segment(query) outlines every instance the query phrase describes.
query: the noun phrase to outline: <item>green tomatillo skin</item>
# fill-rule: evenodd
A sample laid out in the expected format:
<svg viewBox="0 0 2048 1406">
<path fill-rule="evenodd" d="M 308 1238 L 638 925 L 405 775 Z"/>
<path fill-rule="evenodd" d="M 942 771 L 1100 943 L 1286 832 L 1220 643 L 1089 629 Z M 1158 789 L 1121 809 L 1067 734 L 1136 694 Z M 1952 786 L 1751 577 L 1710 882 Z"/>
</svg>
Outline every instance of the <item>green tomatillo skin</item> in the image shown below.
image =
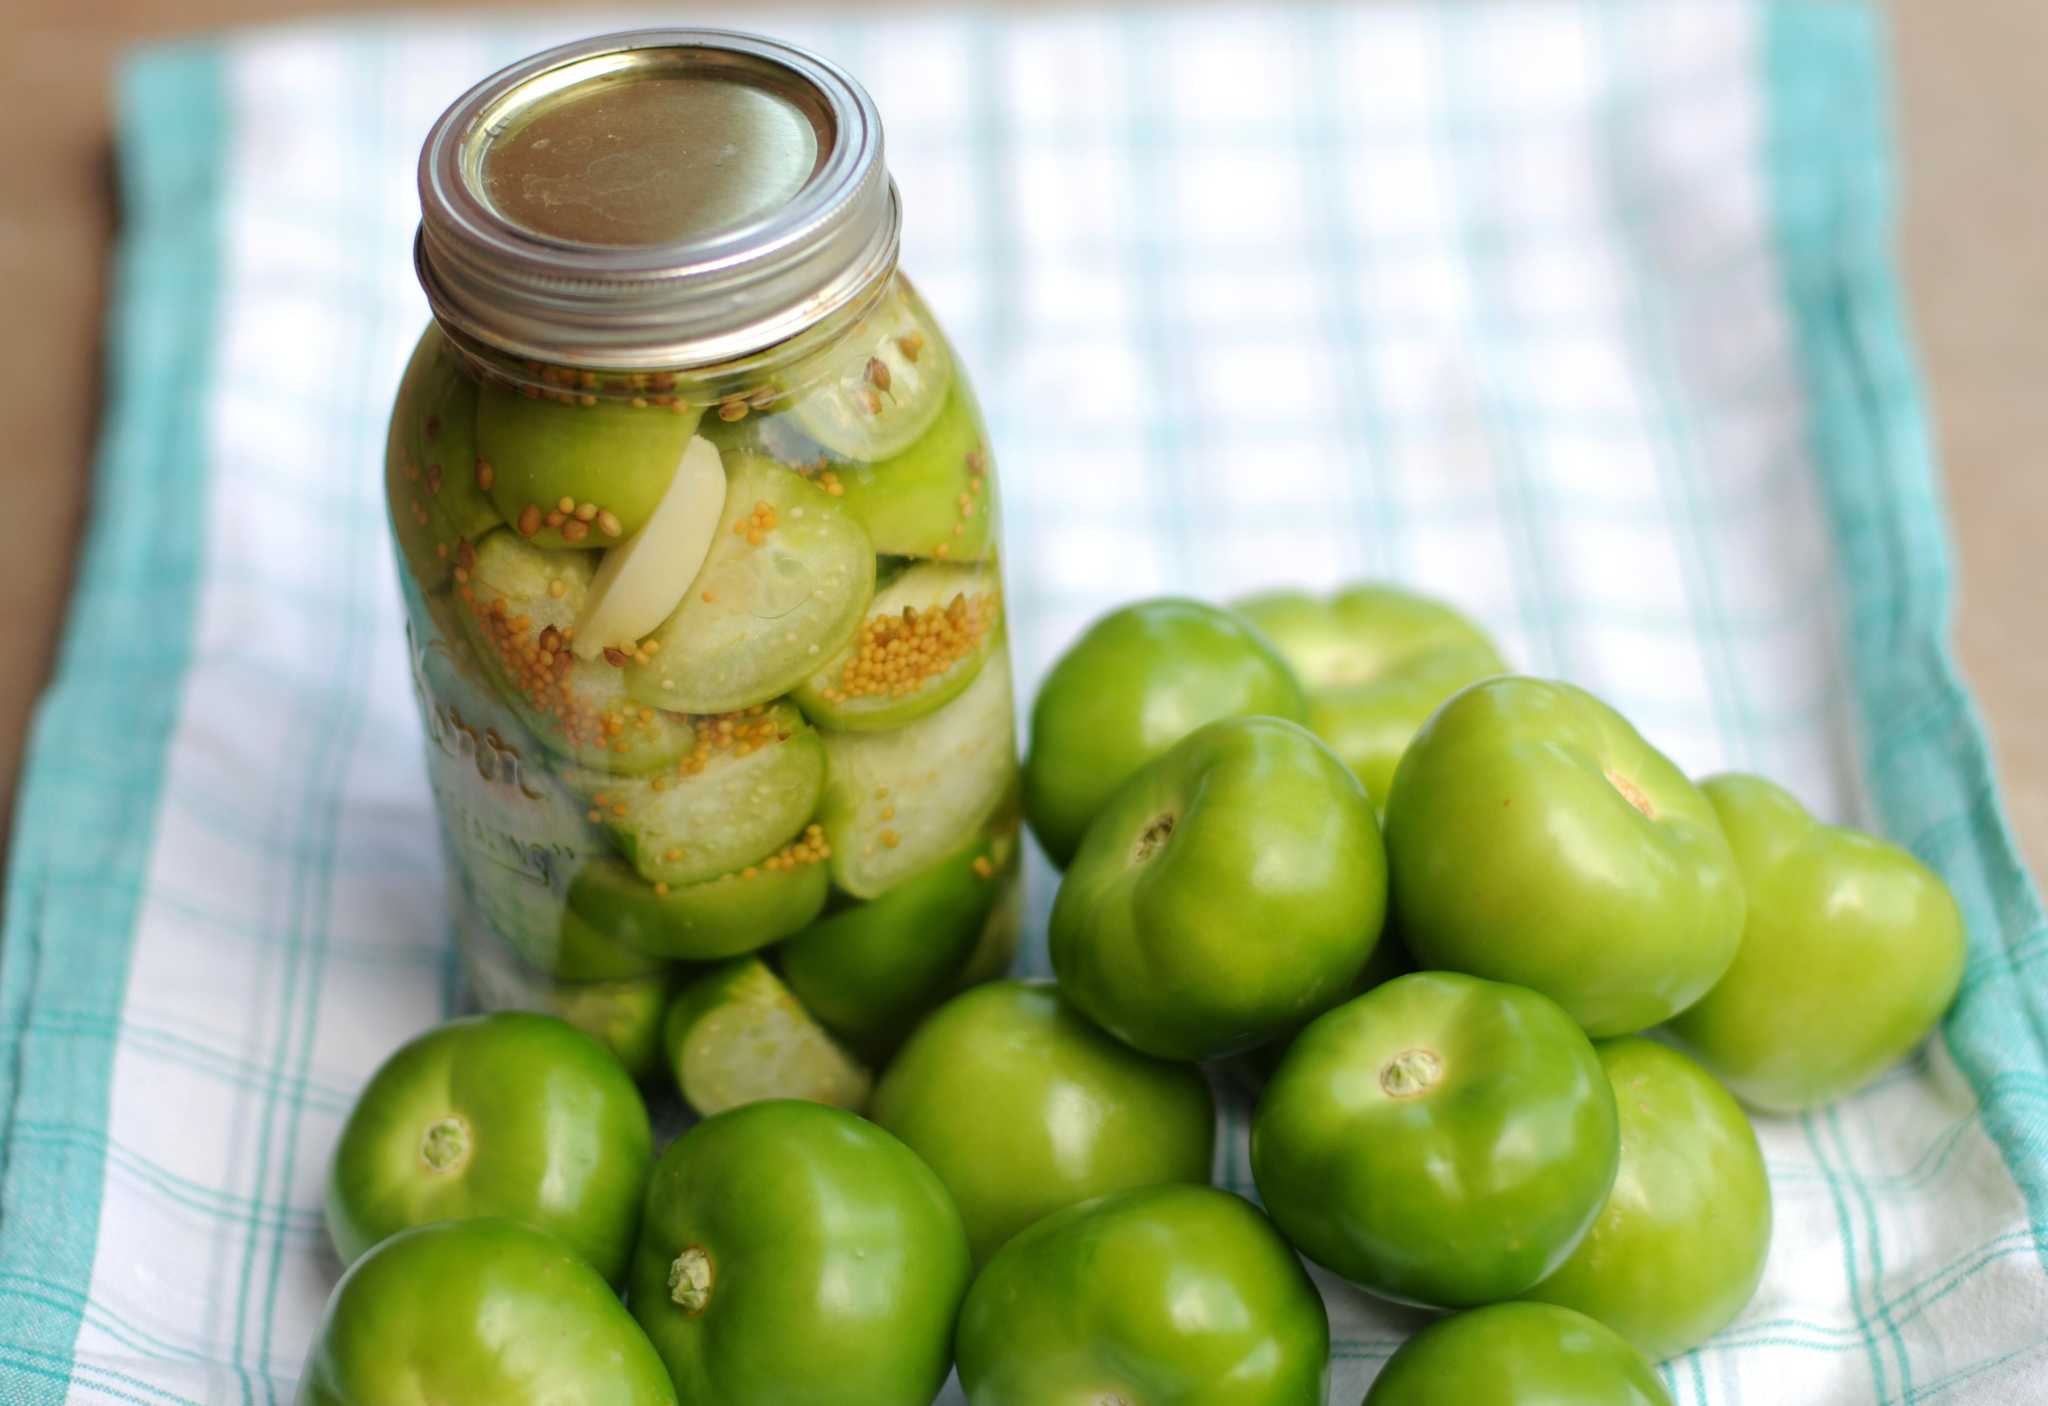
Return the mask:
<svg viewBox="0 0 2048 1406">
<path fill-rule="evenodd" d="M 954 1319 L 969 1279 L 969 1253 L 958 1213 L 936 1175 L 896 1138 L 853 1114 L 812 1102 L 766 1101 L 739 1107 L 701 1122 L 668 1147 L 652 1176 L 628 1293 L 631 1310 L 651 1338 L 684 1400 L 721 1406 L 928 1406 L 947 1376 Z"/>
<path fill-rule="evenodd" d="M 1764 1271 L 1771 1235 L 1772 1203 L 1762 1155 L 1749 1121 L 1730 1094 L 1692 1060 L 1663 1044 L 1628 1036 L 1596 1047 L 1617 1099 L 1621 1155 L 1615 1185 L 1593 1228 L 1566 1262 L 1525 1297 L 1579 1310 L 1620 1334 L 1651 1361 L 1662 1361 L 1696 1347 L 1735 1318 L 1752 1298 Z"/>
<path fill-rule="evenodd" d="M 1090 821 L 1128 777 L 1201 725 L 1230 716 L 1269 715 L 1300 722 L 1306 718 L 1306 698 L 1286 663 L 1263 634 L 1229 612 L 1191 599 L 1162 598 L 1129 605 L 1099 619 L 1056 661 L 1040 689 L 1032 714 L 1030 751 L 1024 770 L 1026 813 L 1032 829 L 1053 863 L 1065 867 L 1079 848 Z"/>
<path fill-rule="evenodd" d="M 699 417 L 694 407 L 677 414 L 672 407 L 636 406 L 608 398 L 583 405 L 573 396 L 530 396 L 520 389 L 492 381 L 483 388 L 476 407 L 476 455 L 489 469 L 489 494 L 501 517 L 538 547 L 597 549 L 613 546 L 642 527 L 671 481 Z M 593 503 L 604 515 L 578 518 L 576 509 Z"/>
<path fill-rule="evenodd" d="M 1615 1099 L 1591 1043 L 1562 1010 L 1539 993 L 1455 973 L 1421 972 L 1394 979 L 1321 1017 L 1297 1037 L 1259 1099 L 1252 1128 L 1251 1163 L 1262 1200 L 1283 1233 L 1310 1258 L 1381 1296 L 1436 1307 L 1471 1307 L 1523 1293 L 1557 1270 L 1591 1227 L 1617 1176 L 1618 1140 Z"/>
<path fill-rule="evenodd" d="M 592 933 L 605 940 L 604 953 L 621 966 L 626 952 L 637 952 L 653 960 L 710 961 L 754 951 L 805 927 L 824 908 L 830 884 L 823 863 L 806 855 L 773 867 L 751 866 L 710 879 L 659 890 L 621 861 L 604 856 L 590 858 L 570 883 L 561 928 L 565 939 L 574 931 L 587 942 L 573 949 L 581 957 L 589 950 L 587 940 Z M 595 979 L 627 973 L 602 971 L 581 979 Z"/>
<path fill-rule="evenodd" d="M 1956 996 L 1966 956 L 1966 929 L 1959 909 L 1944 880 L 1909 852 L 1874 837 L 1816 821 L 1787 791 L 1758 777 L 1729 774 L 1702 783 L 1730 841 L 1749 897 L 1748 920 L 1734 964 L 1706 996 L 1672 1023 L 1674 1033 L 1747 1104 L 1770 1112 L 1795 1112 L 1820 1106 L 1855 1091 L 1912 1050 L 1933 1028 Z"/>
<path fill-rule="evenodd" d="M 558 1239 L 507 1219 L 478 1219 L 434 1224 L 409 1230 L 383 1242 L 345 1273 L 329 1300 L 295 1397 L 297 1406 L 676 1406 L 676 1393 L 653 1348 L 604 1280 Z"/>
<path fill-rule="evenodd" d="M 1273 592 L 1249 598 L 1232 607 L 1271 636 L 1309 692 L 1308 724 L 1350 766 L 1383 811 L 1399 756 L 1435 708 L 1459 689 L 1506 668 L 1496 646 L 1482 628 L 1447 603 L 1388 584 L 1367 583 L 1346 588 L 1325 600 L 1294 592 Z"/>
<path fill-rule="evenodd" d="M 1413 954 L 1424 967 L 1457 970 L 1533 988 L 1555 999 L 1596 1038 L 1630 1033 L 1670 1018 L 1702 997 L 1733 961 L 1745 917 L 1741 877 L 1713 808 L 1684 775 L 1610 707 L 1570 684 L 1505 675 L 1470 686 L 1450 699 L 1419 732 L 1396 771 L 1386 815 L 1386 838 L 1396 920 Z"/>
<path fill-rule="evenodd" d="M 1050 924 L 1050 956 L 1064 993 L 1077 1009 L 1126 1043 L 1163 1059 L 1203 1060 L 1242 1052 L 1292 1029 L 1343 999 L 1372 955 L 1385 915 L 1386 865 L 1369 799 L 1355 777 L 1306 728 L 1274 717 L 1228 719 L 1200 728 L 1131 776 L 1095 818 L 1057 896 Z"/>
<path fill-rule="evenodd" d="M 1121 1192 L 1067 1208 L 1038 1221 L 1005 1244 L 976 1279 L 960 1315 L 957 1346 L 962 1387 L 974 1406 L 1322 1406 L 1329 1353 L 1328 1319 L 1321 1300 L 1292 1250 L 1258 1210 L 1239 1197 L 1211 1187 L 1169 1184 Z"/>
<path fill-rule="evenodd" d="M 969 971 L 996 904 L 1016 882 L 1020 849 L 1014 822 L 978 837 L 953 854 L 868 901 L 847 903 L 780 945 L 777 955 L 782 978 L 813 1015 L 856 1053 L 871 1061 L 885 1061 L 917 1027 L 918 1021 L 958 988 Z"/>
<path fill-rule="evenodd" d="M 1447 650 L 1495 650 L 1489 635 L 1471 619 L 1443 601 L 1390 584 L 1366 583 L 1349 586 L 1324 599 L 1292 591 L 1269 592 L 1240 600 L 1231 607 L 1267 634 L 1309 690 L 1358 685 L 1389 676 L 1411 661 Z"/>
<path fill-rule="evenodd" d="M 1123 1191 L 1067 1207 L 1021 1231 L 989 1261 L 967 1294 L 958 1333 L 962 1385 L 974 1406 L 1321 1406 L 1329 1361 L 1329 1320 L 1314 1285 L 1269 1219 L 1227 1190 L 1176 1184 Z"/>
<path fill-rule="evenodd" d="M 919 1026 L 877 1085 L 870 1116 L 899 1137 L 936 1170 L 959 1206 L 977 1263 L 983 1263 L 1019 1230 L 1054 1211 L 1109 1192 L 1166 1182 L 1207 1183 L 1213 1161 L 1216 1113 L 1208 1085 L 1197 1068 L 1145 1056 L 1119 1043 L 1070 1008 L 1049 983 L 1009 981 L 983 985 L 954 998 Z"/>
<path fill-rule="evenodd" d="M 1415 1335 L 1391 1357 L 1365 1398 L 1364 1406 L 1583 1406 L 1672 1406 L 1655 1370 L 1622 1338 L 1585 1315 L 1547 1304 L 1511 1303 L 1482 1308 L 1432 1323 Z"/>
<path fill-rule="evenodd" d="M 352 1109 L 338 1142 L 327 1184 L 325 1218 L 341 1261 L 348 1264 L 393 1234 L 424 1223 L 477 1217 L 506 1217 L 554 1235 L 609 1281 L 621 1282 L 634 1242 L 641 1198 L 653 1158 L 649 1114 L 630 1078 L 604 1046 L 558 1019 L 521 1012 L 503 1012 L 449 1022 L 404 1045 L 375 1072 Z"/>
</svg>

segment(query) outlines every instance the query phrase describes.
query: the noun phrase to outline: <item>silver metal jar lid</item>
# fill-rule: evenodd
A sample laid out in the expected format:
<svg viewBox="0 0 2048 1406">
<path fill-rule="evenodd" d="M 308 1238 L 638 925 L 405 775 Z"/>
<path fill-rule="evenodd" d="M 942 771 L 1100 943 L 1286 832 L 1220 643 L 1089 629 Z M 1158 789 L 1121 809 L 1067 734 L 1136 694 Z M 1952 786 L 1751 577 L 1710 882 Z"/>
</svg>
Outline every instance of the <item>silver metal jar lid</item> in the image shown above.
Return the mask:
<svg viewBox="0 0 2048 1406">
<path fill-rule="evenodd" d="M 884 166 L 880 116 L 866 92 L 839 67 L 794 46 L 758 36 L 708 29 L 647 29 L 577 41 L 515 63 L 471 89 L 439 118 L 424 144 L 418 169 L 422 215 L 414 262 L 434 313 L 446 326 L 515 355 L 579 368 L 660 369 L 712 364 L 759 351 L 810 327 L 871 289 L 895 264 L 901 226 L 898 198 Z"/>
</svg>

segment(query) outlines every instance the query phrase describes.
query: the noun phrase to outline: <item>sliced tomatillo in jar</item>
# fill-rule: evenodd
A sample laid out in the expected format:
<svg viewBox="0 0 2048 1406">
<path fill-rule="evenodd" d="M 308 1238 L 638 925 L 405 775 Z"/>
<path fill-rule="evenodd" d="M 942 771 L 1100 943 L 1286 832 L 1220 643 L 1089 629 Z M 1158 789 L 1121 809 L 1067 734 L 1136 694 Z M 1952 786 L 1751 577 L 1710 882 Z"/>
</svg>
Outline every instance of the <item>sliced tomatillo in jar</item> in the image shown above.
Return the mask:
<svg viewBox="0 0 2048 1406">
<path fill-rule="evenodd" d="M 859 1111 L 867 1101 L 872 1085 L 871 1073 L 843 1050 L 759 958 L 744 956 L 697 976 L 677 997 L 664 1020 L 663 1047 L 668 1069 L 686 1103 L 701 1115 L 709 1116 L 740 1105 L 770 1099 L 800 1099 Z"/>
<path fill-rule="evenodd" d="M 1014 781 L 1013 707 L 1007 650 L 995 649 L 972 683 L 945 707 L 893 732 L 823 734 L 828 766 L 819 819 L 830 845 L 833 877 L 841 888 L 858 898 L 872 898 L 937 862 L 988 821 Z"/>
<path fill-rule="evenodd" d="M 574 623 L 588 596 L 594 568 L 587 554 L 544 552 L 502 528 L 458 549 L 455 578 L 465 629 L 506 702 L 552 752 L 589 766 L 630 775 L 672 765 L 692 749 L 697 739 L 689 719 L 629 698 L 621 668 L 609 658 L 586 662 L 573 654 Z"/>
<path fill-rule="evenodd" d="M 704 1120 L 668 1146 L 651 1179 L 628 1288 L 629 1307 L 652 1341 L 684 1400 L 711 1406 L 930 1406 L 951 1366 L 954 1320 L 970 1276 L 968 1248 L 958 1212 L 937 1176 L 901 1142 L 863 1118 L 817 1103 L 780 1099 L 747 1105 Z"/>
<path fill-rule="evenodd" d="M 791 418 L 831 454 L 869 463 L 903 452 L 936 420 L 953 379 L 951 351 L 906 281 L 899 276 L 874 310 L 828 354 L 823 368 L 812 368 L 817 380 L 791 406 Z"/>
<path fill-rule="evenodd" d="M 387 449 L 387 489 L 391 517 L 401 551 L 423 591 L 435 591 L 448 582 L 460 540 L 479 537 L 502 521 L 493 504 L 476 484 L 474 426 L 477 388 L 438 329 L 430 327 L 415 348 L 394 412 Z"/>
<path fill-rule="evenodd" d="M 583 866 L 569 886 L 565 927 L 571 917 L 622 945 L 661 958 L 690 961 L 716 960 L 748 953 L 804 929 L 823 909 L 829 892 L 828 848 L 820 828 L 812 824 L 802 835 L 761 861 L 705 881 L 668 887 L 663 893 L 624 863 L 602 856 Z"/>
<path fill-rule="evenodd" d="M 1021 942 L 1025 911 L 1022 872 L 1022 850 L 1020 845 L 1012 851 L 1008 864 L 998 880 L 996 899 L 985 920 L 972 950 L 953 981 L 948 994 L 954 995 L 983 983 L 1000 979 L 1010 974 Z"/>
<path fill-rule="evenodd" d="M 482 386 L 476 401 L 476 478 L 508 525 L 537 547 L 595 549 L 615 545 L 641 528 L 665 492 L 697 423 L 699 411 L 680 402 L 642 405 L 567 391 L 530 392 L 493 381 Z"/>
<path fill-rule="evenodd" d="M 593 577 L 575 625 L 574 652 L 582 659 L 600 658 L 608 648 L 637 653 L 640 641 L 673 613 L 704 564 L 724 509 L 726 480 L 718 450 L 708 439 L 692 436 L 668 486 L 643 527 L 606 552 Z"/>
<path fill-rule="evenodd" d="M 562 907 L 552 933 L 531 928 L 501 929 L 499 934 L 533 969 L 561 982 L 607 981 L 644 976 L 665 970 L 670 959 L 629 945 L 583 917 L 571 907 Z"/>
<path fill-rule="evenodd" d="M 723 512 L 704 563 L 679 605 L 645 642 L 625 671 L 627 691 L 649 707 L 717 714 L 764 703 L 800 684 L 853 638 L 873 593 L 874 553 L 863 531 L 830 495 L 794 472 L 761 458 L 735 453 L 725 455 L 726 491 Z"/>
<path fill-rule="evenodd" d="M 325 1211 L 330 1236 L 345 1265 L 396 1232 L 435 1221 L 502 1215 L 557 1236 L 610 1282 L 621 1282 L 632 1250 L 642 1194 L 654 1158 L 649 1118 L 638 1091 L 605 1048 L 559 1019 L 519 1012 L 504 1012 L 448 1022 L 400 1047 L 375 1073 L 358 1098 L 340 1135 L 327 1181 Z"/>
<path fill-rule="evenodd" d="M 885 1060 L 928 1012 L 958 989 L 978 954 L 1001 895 L 1015 884 L 1020 851 L 1014 825 L 980 837 L 872 900 L 848 902 L 781 945 L 776 956 L 784 980 L 815 1017 L 856 1052 L 873 1061 Z"/>
<path fill-rule="evenodd" d="M 417 409 L 415 459 L 420 468 L 420 486 L 428 513 L 434 518 L 443 544 L 480 536 L 505 521 L 486 490 L 477 457 L 476 423 L 479 394 L 477 380 L 445 338 L 436 332 L 422 339 L 421 352 L 431 356 L 431 363 L 422 368 Z"/>
<path fill-rule="evenodd" d="M 589 804 L 588 818 L 611 832 L 631 866 L 663 896 L 676 886 L 699 883 L 765 860 L 798 837 L 816 810 L 825 781 L 826 755 L 818 734 L 790 704 L 780 703 L 696 721 L 696 745 L 672 767 L 651 775 L 621 777 L 574 766 L 560 769 L 565 783 Z"/>
<path fill-rule="evenodd" d="M 633 1079 L 649 1079 L 661 1066 L 661 1021 L 679 979 L 674 966 L 645 976 L 612 980 L 576 982 L 557 981 L 525 964 L 501 936 L 489 930 L 472 911 L 458 917 L 456 932 L 457 953 L 467 986 L 479 1005 L 490 1010 L 525 1010 L 556 1016 L 605 1046 Z"/>
<path fill-rule="evenodd" d="M 897 573 L 878 589 L 854 638 L 794 692 L 795 701 L 819 726 L 838 731 L 880 731 L 901 727 L 948 703 L 971 683 L 991 650 L 1001 639 L 1002 610 L 998 575 L 993 568 L 916 563 Z"/>
<path fill-rule="evenodd" d="M 932 426 L 900 453 L 874 463 L 819 458 L 806 465 L 806 472 L 864 526 L 879 552 L 918 558 L 979 562 L 990 557 L 996 536 L 997 502 L 992 486 L 993 462 L 984 436 L 981 415 L 970 390 L 958 382 Z"/>
</svg>

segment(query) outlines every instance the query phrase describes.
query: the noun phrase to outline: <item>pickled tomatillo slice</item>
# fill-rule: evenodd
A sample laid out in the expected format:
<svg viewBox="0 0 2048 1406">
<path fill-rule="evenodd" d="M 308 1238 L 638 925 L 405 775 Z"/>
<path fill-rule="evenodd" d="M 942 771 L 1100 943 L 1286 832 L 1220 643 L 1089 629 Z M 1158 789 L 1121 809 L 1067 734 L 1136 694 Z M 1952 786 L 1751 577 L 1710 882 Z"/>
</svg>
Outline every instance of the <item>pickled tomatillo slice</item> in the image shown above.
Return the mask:
<svg viewBox="0 0 2048 1406">
<path fill-rule="evenodd" d="M 892 732 L 826 733 L 827 779 L 818 818 L 831 847 L 832 874 L 841 888 L 859 898 L 873 898 L 939 860 L 989 821 L 1013 777 L 1014 725 L 1008 652 L 997 648 L 967 688 L 944 707 Z"/>
<path fill-rule="evenodd" d="M 327 1182 L 325 1210 L 329 1233 L 344 1265 L 400 1230 L 440 1220 L 502 1215 L 557 1236 L 609 1281 L 621 1282 L 633 1245 L 642 1191 L 654 1157 L 648 1113 L 631 1081 L 601 1044 L 556 1018 L 510 1011 L 447 1022 L 402 1046 L 381 1065 L 359 1096 L 339 1137 Z"/>
<path fill-rule="evenodd" d="M 474 427 L 477 389 L 440 332 L 431 326 L 417 345 L 407 369 L 393 414 L 387 448 L 387 490 L 395 537 L 421 588 L 430 592 L 447 583 L 457 546 L 462 539 L 479 537 L 502 520 L 476 481 Z"/>
<path fill-rule="evenodd" d="M 556 1016 L 602 1044 L 634 1079 L 648 1079 L 661 1065 L 661 1022 L 678 979 L 673 966 L 645 976 L 588 982 L 557 981 L 527 965 L 500 936 L 470 914 L 457 922 L 456 950 L 465 981 L 477 1003 L 489 1009 L 532 1011 Z"/>
<path fill-rule="evenodd" d="M 998 503 L 992 485 L 992 463 L 979 410 L 964 378 L 957 378 L 941 412 L 927 430 L 900 453 L 876 462 L 834 461 L 816 467 L 813 477 L 865 527 L 878 552 L 892 555 L 976 562 L 989 557 L 994 542 Z"/>
<path fill-rule="evenodd" d="M 927 1013 L 956 990 L 976 955 L 1000 895 L 1013 884 L 1019 849 L 1014 826 L 981 836 L 873 900 L 849 903 L 807 927 L 778 948 L 777 958 L 784 980 L 818 1019 L 863 1057 L 879 1061 L 888 1057 Z"/>
<path fill-rule="evenodd" d="M 592 558 L 586 553 L 548 552 L 528 544 L 508 529 L 497 529 L 475 544 L 459 545 L 455 578 L 462 623 L 504 701 L 552 752 L 588 766 L 633 775 L 674 764 L 692 747 L 696 736 L 688 719 L 628 697 L 623 669 L 608 659 L 581 661 L 571 652 L 575 621 L 588 599 L 593 573 Z"/>
<path fill-rule="evenodd" d="M 791 470 L 751 455 L 727 453 L 724 509 L 707 556 L 680 604 L 643 644 L 643 651 L 624 671 L 630 695 L 649 706 L 698 713 L 721 713 L 766 702 L 791 690 L 844 647 L 857 630 L 874 591 L 874 554 L 864 532 L 830 495 Z"/>
<path fill-rule="evenodd" d="M 943 706 L 970 684 L 1000 636 L 1002 613 L 999 578 L 993 567 L 963 567 L 927 561 L 909 566 L 877 591 L 855 637 L 792 695 L 805 714 L 824 728 L 845 731 L 875 731 L 898 728 Z"/>
<path fill-rule="evenodd" d="M 508 525 L 538 547 L 596 549 L 614 545 L 641 529 L 664 494 L 699 418 L 699 410 L 655 405 L 636 406 L 609 398 L 586 405 L 570 394 L 529 396 L 521 390 L 491 381 L 478 394 L 476 418 L 476 475 Z"/>
<path fill-rule="evenodd" d="M 574 653 L 586 660 L 598 658 L 607 646 L 633 648 L 675 610 L 702 567 L 723 512 L 727 485 L 718 449 L 703 436 L 692 436 L 666 490 L 643 526 L 629 538 L 606 552 L 590 583 L 586 601 L 575 623 Z"/>
<path fill-rule="evenodd" d="M 677 997 L 664 1022 L 663 1046 L 667 1065 L 685 1102 L 706 1117 L 743 1104 L 769 1099 L 796 1098 L 858 1111 L 867 1103 L 873 1076 L 842 1049 L 761 960 L 746 956 L 716 967 L 693 980 Z"/>
<path fill-rule="evenodd" d="M 1078 1009 L 1134 1048 L 1165 1059 L 1204 1060 L 1239 1053 L 1284 1033 L 1346 998 L 1375 948 L 1384 918 L 1387 883 L 1384 855 L 1369 800 L 1360 784 L 1322 742 L 1296 723 L 1269 716 L 1210 722 L 1137 770 L 1092 820 L 1056 898 L 1049 929 L 1051 959 L 1064 993 Z"/>
<path fill-rule="evenodd" d="M 587 863 L 569 884 L 565 930 L 571 916 L 624 946 L 663 958 L 694 961 L 722 959 L 749 952 L 804 929 L 822 911 L 830 888 L 823 832 L 814 825 L 794 841 L 757 864 L 701 882 L 670 887 L 664 894 L 622 862 L 600 857 Z"/>
<path fill-rule="evenodd" d="M 871 463 L 904 451 L 937 419 L 954 374 L 950 350 L 906 282 L 899 277 L 877 307 L 841 342 L 818 381 L 791 408 L 792 419 L 830 453 Z"/>
<path fill-rule="evenodd" d="M 534 925 L 519 928 L 500 928 L 500 935 L 535 969 L 559 981 L 571 982 L 627 979 L 661 972 L 670 960 L 621 941 L 610 932 L 594 924 L 570 907 L 560 907 L 556 898 L 558 917 L 547 929 Z"/>
<path fill-rule="evenodd" d="M 673 767 L 651 776 L 620 777 L 573 766 L 560 769 L 565 783 L 589 803 L 591 822 L 607 827 L 636 871 L 656 887 L 698 883 L 767 859 L 798 836 L 816 809 L 825 778 L 826 757 L 816 731 L 787 703 L 697 720 L 697 745 Z"/>
</svg>

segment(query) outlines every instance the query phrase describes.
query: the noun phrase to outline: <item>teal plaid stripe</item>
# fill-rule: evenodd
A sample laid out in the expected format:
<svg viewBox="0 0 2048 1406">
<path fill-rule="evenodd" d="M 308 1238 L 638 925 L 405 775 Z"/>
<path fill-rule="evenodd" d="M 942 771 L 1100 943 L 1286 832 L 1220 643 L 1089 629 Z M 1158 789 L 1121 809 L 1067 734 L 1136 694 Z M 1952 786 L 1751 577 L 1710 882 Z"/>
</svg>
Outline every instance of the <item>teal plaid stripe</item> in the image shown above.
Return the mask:
<svg viewBox="0 0 2048 1406">
<path fill-rule="evenodd" d="M 1913 364 L 1888 238 L 1896 199 L 1880 31 L 1868 11 L 1842 6 L 1788 7 L 1775 12 L 1771 50 L 1773 91 L 1779 98 L 1771 155 L 1778 232 L 1812 389 L 1815 454 L 1828 467 L 1829 506 L 1852 592 L 1851 659 L 1865 723 L 1859 740 L 1876 802 L 1888 829 L 1941 871 L 1956 890 L 1976 940 L 1962 998 L 1947 1024 L 1949 1047 L 1984 1101 L 1980 1115 L 1998 1140 L 2031 1208 L 2036 1250 L 2048 1254 L 2048 997 L 2030 967 L 2048 947 L 2048 923 L 2002 811 L 1986 734 L 1955 664 L 1949 630 L 1954 576 L 1923 396 Z"/>
<path fill-rule="evenodd" d="M 1974 961 L 1947 1039 L 1836 1111 L 1762 1128 L 1781 1213 L 1772 1275 L 1751 1314 L 1665 1374 L 1680 1401 L 2012 1401 L 2040 1387 L 2043 1205 L 2042 1043 L 2030 968 L 2048 941 L 2000 815 L 1981 733 L 1947 655 L 1948 561 L 1922 409 L 1892 275 L 1883 34 L 1860 4 L 1540 3 L 765 21 L 844 60 L 877 90 L 909 206 L 909 261 L 976 367 L 1004 463 L 1012 622 L 1025 688 L 1079 621 L 1122 595 L 1387 574 L 1454 595 L 1488 618 L 1520 661 L 1603 689 L 1688 765 L 1777 771 L 1826 811 L 1869 817 L 1948 873 L 1972 920 Z M 318 1225 L 318 1169 L 357 1080 L 392 1039 L 446 1010 L 451 988 L 374 475 L 387 393 L 421 309 L 404 259 L 416 135 L 453 86 L 574 27 L 575 19 L 484 32 L 456 24 L 298 29 L 143 55 L 123 79 L 128 210 L 100 507 L 58 681 L 42 711 L 23 791 L 0 984 L 0 1401 L 282 1402 L 330 1275 Z M 1338 1344 L 1333 1401 L 1348 1403 L 1415 1320 L 1326 1281 Z M 1242 1097 L 1228 1097 L 1218 1179 L 1248 1193 Z M 357 94 L 344 115 L 305 94 Z"/>
<path fill-rule="evenodd" d="M 220 55 L 210 48 L 163 49 L 131 69 L 121 95 L 123 204 L 131 225 L 118 262 L 108 381 L 113 392 L 96 473 L 95 511 L 52 685 L 36 712 L 16 816 L 0 975 L 0 1396 L 12 1406 L 61 1401 L 72 1372 L 69 1350 L 87 1305 L 106 1161 L 108 1081 L 121 1022 L 128 948 L 148 860 L 169 732 L 178 706 L 201 551 L 197 487 L 203 480 L 200 437 L 216 299 L 223 155 Z"/>
</svg>

